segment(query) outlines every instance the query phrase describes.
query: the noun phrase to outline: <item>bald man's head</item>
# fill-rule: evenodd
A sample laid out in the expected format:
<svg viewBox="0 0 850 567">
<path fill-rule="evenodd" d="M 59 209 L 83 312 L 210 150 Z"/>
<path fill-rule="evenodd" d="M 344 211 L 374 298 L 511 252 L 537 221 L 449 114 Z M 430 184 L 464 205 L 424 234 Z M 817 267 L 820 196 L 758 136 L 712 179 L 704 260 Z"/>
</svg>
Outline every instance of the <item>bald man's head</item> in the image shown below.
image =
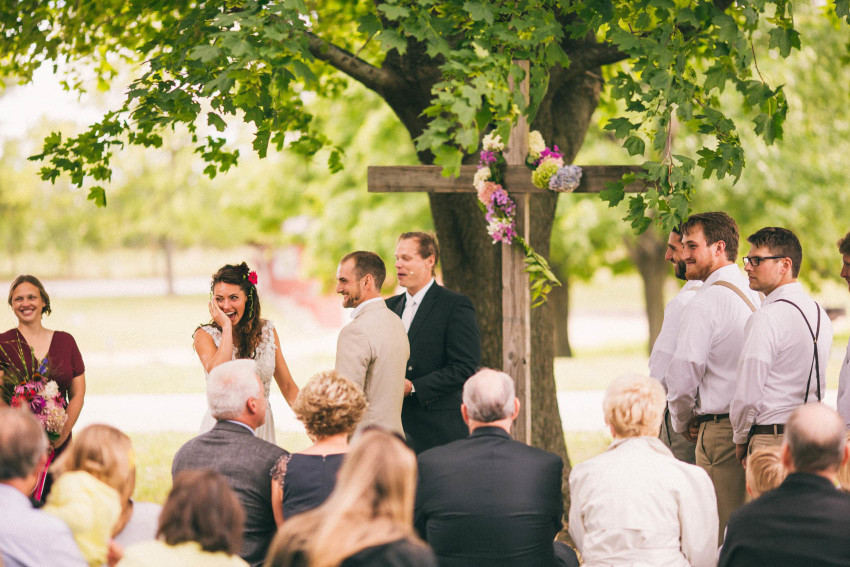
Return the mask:
<svg viewBox="0 0 850 567">
<path fill-rule="evenodd" d="M 837 412 L 820 403 L 811 403 L 798 407 L 791 415 L 786 423 L 785 442 L 789 450 L 791 462 L 796 472 L 814 473 L 834 471 L 841 465 L 845 452 L 845 424 Z"/>
</svg>

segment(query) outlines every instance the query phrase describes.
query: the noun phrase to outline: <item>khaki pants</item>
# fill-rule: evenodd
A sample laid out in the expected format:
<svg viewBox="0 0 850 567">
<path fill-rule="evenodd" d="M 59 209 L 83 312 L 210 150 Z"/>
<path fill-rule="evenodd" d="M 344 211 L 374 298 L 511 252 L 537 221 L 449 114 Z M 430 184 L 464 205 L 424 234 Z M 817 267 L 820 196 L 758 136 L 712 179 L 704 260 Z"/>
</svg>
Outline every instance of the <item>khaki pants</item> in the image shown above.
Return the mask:
<svg viewBox="0 0 850 567">
<path fill-rule="evenodd" d="M 756 434 L 751 437 L 749 443 L 747 451 L 748 457 L 755 450 L 762 448 L 773 447 L 780 447 L 784 441 L 784 434 Z"/>
<path fill-rule="evenodd" d="M 739 461 L 735 457 L 735 445 L 733 441 L 733 430 L 729 418 L 722 418 L 717 421 L 709 421 L 700 425 L 696 451 L 696 464 L 707 472 L 713 483 L 717 500 L 719 521 L 719 540 L 721 544 L 725 533 L 725 528 L 731 514 L 735 509 L 744 503 L 746 496 L 745 472 Z"/>
<path fill-rule="evenodd" d="M 681 433 L 677 433 L 673 430 L 669 410 L 665 410 L 665 416 L 662 422 L 659 437 L 662 442 L 671 450 L 673 454 L 678 460 L 691 464 L 695 464 L 695 453 L 696 445 L 685 439 Z"/>
</svg>

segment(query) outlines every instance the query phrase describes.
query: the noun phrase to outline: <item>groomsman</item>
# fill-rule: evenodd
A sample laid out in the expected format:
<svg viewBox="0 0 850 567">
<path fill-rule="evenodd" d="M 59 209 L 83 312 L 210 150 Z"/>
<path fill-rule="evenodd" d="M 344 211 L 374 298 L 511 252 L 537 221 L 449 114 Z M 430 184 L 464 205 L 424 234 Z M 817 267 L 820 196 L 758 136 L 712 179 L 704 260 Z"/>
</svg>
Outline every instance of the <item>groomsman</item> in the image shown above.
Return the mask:
<svg viewBox="0 0 850 567">
<path fill-rule="evenodd" d="M 468 297 L 438 285 L 434 277 L 439 258 L 439 248 L 434 234 L 422 232 L 406 232 L 399 237 L 395 255 L 399 285 L 407 291 L 386 300 L 387 306 L 401 317 L 410 343 L 410 358 L 407 362 L 402 419 L 405 434 L 410 447 L 418 454 L 427 449 L 468 437 L 468 430 L 460 411 L 463 387 L 467 379 L 477 371 L 480 363 L 481 351 L 479 330 L 473 305 Z"/>
<path fill-rule="evenodd" d="M 757 293 L 749 289 L 748 282 L 736 265 L 739 235 L 735 221 L 724 212 L 709 212 L 691 216 L 683 226 L 683 259 L 686 264 L 686 277 L 704 282 L 687 306 L 683 314 L 675 353 L 665 373 L 665 379 L 668 389 L 668 402 L 673 428 L 696 444 L 696 463 L 706 471 L 713 482 L 718 503 L 719 531 L 721 537 L 731 512 L 744 502 L 746 494 L 744 472 L 736 458 L 732 426 L 729 417 L 730 405 L 736 389 L 737 365 L 743 343 L 745 323 L 760 302 Z"/>
<path fill-rule="evenodd" d="M 673 265 L 676 278 L 685 280 L 685 284 L 665 308 L 662 328 L 653 346 L 649 361 L 650 376 L 660 381 L 666 390 L 664 376 L 676 349 L 682 314 L 687 304 L 693 297 L 702 284 L 702 280 L 686 280 L 686 265 L 682 258 L 682 239 L 681 225 L 673 229 L 669 234 L 665 259 Z M 661 427 L 660 438 L 664 444 L 670 448 L 676 458 L 690 464 L 695 464 L 695 445 L 673 431 L 669 411 L 665 409 L 665 417 Z"/>
<path fill-rule="evenodd" d="M 785 423 L 795 408 L 806 403 L 821 401 L 826 389 L 826 370 L 833 333 L 831 323 L 824 310 L 805 293 L 797 279 L 802 259 L 801 243 L 792 232 L 784 228 L 765 227 L 746 239 L 751 245 L 749 254 L 743 258 L 750 288 L 766 295 L 761 307 L 747 322 L 744 343 L 738 365 L 738 381 L 730 412 L 736 446 L 736 458 L 746 467 L 746 456 L 756 448 L 781 445 L 784 438 Z"/>
<path fill-rule="evenodd" d="M 839 388 L 837 406 L 839 413 L 843 419 L 848 430 L 850 431 L 850 344 L 849 342 L 840 372 L 839 379 Z M 848 285 L 848 289 L 850 289 L 850 231 L 843 238 L 838 241 L 838 245 L 839 253 L 842 254 L 842 268 L 840 275 Z"/>
</svg>

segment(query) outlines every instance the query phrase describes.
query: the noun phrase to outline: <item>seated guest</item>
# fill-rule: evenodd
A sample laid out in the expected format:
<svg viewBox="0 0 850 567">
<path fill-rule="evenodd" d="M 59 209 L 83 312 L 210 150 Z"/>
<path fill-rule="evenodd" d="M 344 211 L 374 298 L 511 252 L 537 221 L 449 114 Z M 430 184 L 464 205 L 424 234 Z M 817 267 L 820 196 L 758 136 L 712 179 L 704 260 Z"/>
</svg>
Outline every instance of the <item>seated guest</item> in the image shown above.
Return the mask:
<svg viewBox="0 0 850 567">
<path fill-rule="evenodd" d="M 484 368 L 467 380 L 463 388 L 461 414 L 471 434 L 468 438 L 424 451 L 419 456 L 419 480 L 415 512 L 415 527 L 437 554 L 441 567 L 521 565 L 549 566 L 558 563 L 578 565 L 574 552 L 562 543 L 553 541 L 562 527 L 563 505 L 561 488 L 563 463 L 561 457 L 510 439 L 510 429 L 519 411 L 513 380 L 506 373 Z"/>
<path fill-rule="evenodd" d="M 252 565 L 261 565 L 276 528 L 272 507 L 269 471 L 286 451 L 255 436 L 254 431 L 264 423 L 267 409 L 263 386 L 256 374 L 256 363 L 250 359 L 240 359 L 223 363 L 210 371 L 207 380 L 207 400 L 212 417 L 217 420 L 213 429 L 190 440 L 177 451 L 172 464 L 172 477 L 185 470 L 203 469 L 216 471 L 223 475 L 237 495 L 246 514 L 240 556 Z"/>
<path fill-rule="evenodd" d="M 756 499 L 764 493 L 779 486 L 787 475 L 784 465 L 782 464 L 779 447 L 763 447 L 752 452 L 746 459 L 746 488 L 751 500 Z"/>
<path fill-rule="evenodd" d="M 28 496 L 33 490 L 36 484 L 38 473 L 47 461 L 48 440 L 38 420 L 26 410 L 0 407 L 0 564 L 11 566 L 30 566 L 53 565 L 82 567 L 86 564 L 67 525 L 57 518 L 33 508 Z"/>
<path fill-rule="evenodd" d="M 324 502 L 334 488 L 338 471 L 349 448 L 348 438 L 354 431 L 364 414 L 366 407 L 366 400 L 361 390 L 352 382 L 334 371 L 326 371 L 315 375 L 299 393 L 292 407 L 294 413 L 303 424 L 308 434 L 315 442 L 311 447 L 291 455 L 282 456 L 272 471 L 272 503 L 277 524 L 281 524 L 295 515 L 315 508 Z"/>
<path fill-rule="evenodd" d="M 576 466 L 570 476 L 571 507 L 569 531 L 587 566 L 602 565 L 663 565 L 667 567 L 714 566 L 717 560 L 716 549 L 718 522 L 714 488 L 706 472 L 697 466 L 677 460 L 670 451 L 657 437 L 666 404 L 665 390 L 656 380 L 638 375 L 626 375 L 615 380 L 606 391 L 603 401 L 604 416 L 614 440 L 604 453 Z"/>
<path fill-rule="evenodd" d="M 93 567 L 99 567 L 107 562 L 110 543 L 122 514 L 124 504 L 128 502 L 133 488 L 134 458 L 130 438 L 114 427 L 102 424 L 95 424 L 87 427 L 75 435 L 69 447 L 50 469 L 58 475 L 48 496 L 43 510 L 63 520 L 69 527 L 86 561 Z"/>
<path fill-rule="evenodd" d="M 367 429 L 355 442 L 340 470 L 338 480 L 332 494 L 321 506 L 285 522 L 270 548 L 265 567 L 371 567 L 382 566 L 437 567 L 436 556 L 416 535 L 412 527 L 413 504 L 416 487 L 416 457 L 397 435 L 377 429 Z"/>
<path fill-rule="evenodd" d="M 786 423 L 784 444 L 781 449 L 781 457 L 788 474 L 780 486 L 734 512 L 728 524 L 725 541 L 720 554 L 720 567 L 798 566 L 817 567 L 850 565 L 850 495 L 838 490 L 836 475 L 839 468 L 848 458 L 844 422 L 835 411 L 820 403 L 809 403 L 795 409 Z"/>
<path fill-rule="evenodd" d="M 173 487 L 163 508 L 158 529 L 159 540 L 134 544 L 127 549 L 118 567 L 180 567 L 193 566 L 216 567 L 232 567 L 247 566 L 246 562 L 237 555 L 240 547 L 244 516 L 238 499 L 224 477 L 214 471 L 183 471 L 175 477 Z"/>
<path fill-rule="evenodd" d="M 837 475 L 837 479 L 841 489 L 846 492 L 850 492 L 850 458 L 839 467 Z M 847 443 L 850 444 L 850 431 L 847 434 Z M 850 245 L 850 242 L 847 243 Z"/>
</svg>

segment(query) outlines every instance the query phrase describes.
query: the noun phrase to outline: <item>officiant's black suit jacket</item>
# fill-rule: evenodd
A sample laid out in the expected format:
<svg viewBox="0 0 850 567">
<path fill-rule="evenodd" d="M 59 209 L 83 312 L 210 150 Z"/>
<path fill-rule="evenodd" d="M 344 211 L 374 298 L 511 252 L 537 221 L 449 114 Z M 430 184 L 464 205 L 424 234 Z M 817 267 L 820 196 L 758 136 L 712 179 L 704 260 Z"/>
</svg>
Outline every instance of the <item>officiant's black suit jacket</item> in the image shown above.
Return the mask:
<svg viewBox="0 0 850 567">
<path fill-rule="evenodd" d="M 414 384 L 415 393 L 404 398 L 402 410 L 402 424 L 408 443 L 417 454 L 432 447 L 467 437 L 468 431 L 460 412 L 463 385 L 468 378 L 479 369 L 481 354 L 480 334 L 472 302 L 468 297 L 443 287 L 434 282 L 423 298 L 408 331 L 410 357 L 406 369 L 406 378 Z M 406 295 L 400 294 L 386 300 L 387 306 L 401 317 L 405 307 Z"/>
<path fill-rule="evenodd" d="M 239 555 L 252 565 L 262 565 L 269 545 L 276 532 L 276 526 L 271 505 L 271 488 L 270 471 L 280 457 L 288 453 L 278 446 L 258 438 L 244 426 L 229 421 L 218 421 L 213 429 L 190 440 L 177 451 L 172 464 L 172 477 L 184 470 L 213 470 L 220 473 L 225 477 L 241 503 L 245 514 L 242 549 Z"/>
<path fill-rule="evenodd" d="M 419 533 L 435 550 L 441 567 L 512 566 L 555 566 L 553 541 L 562 526 L 563 504 L 561 489 L 563 461 L 556 455 L 514 440 L 503 429 L 496 427 L 478 427 L 469 438 L 426 451 L 418 456 L 419 476 L 414 522 Z"/>
</svg>

